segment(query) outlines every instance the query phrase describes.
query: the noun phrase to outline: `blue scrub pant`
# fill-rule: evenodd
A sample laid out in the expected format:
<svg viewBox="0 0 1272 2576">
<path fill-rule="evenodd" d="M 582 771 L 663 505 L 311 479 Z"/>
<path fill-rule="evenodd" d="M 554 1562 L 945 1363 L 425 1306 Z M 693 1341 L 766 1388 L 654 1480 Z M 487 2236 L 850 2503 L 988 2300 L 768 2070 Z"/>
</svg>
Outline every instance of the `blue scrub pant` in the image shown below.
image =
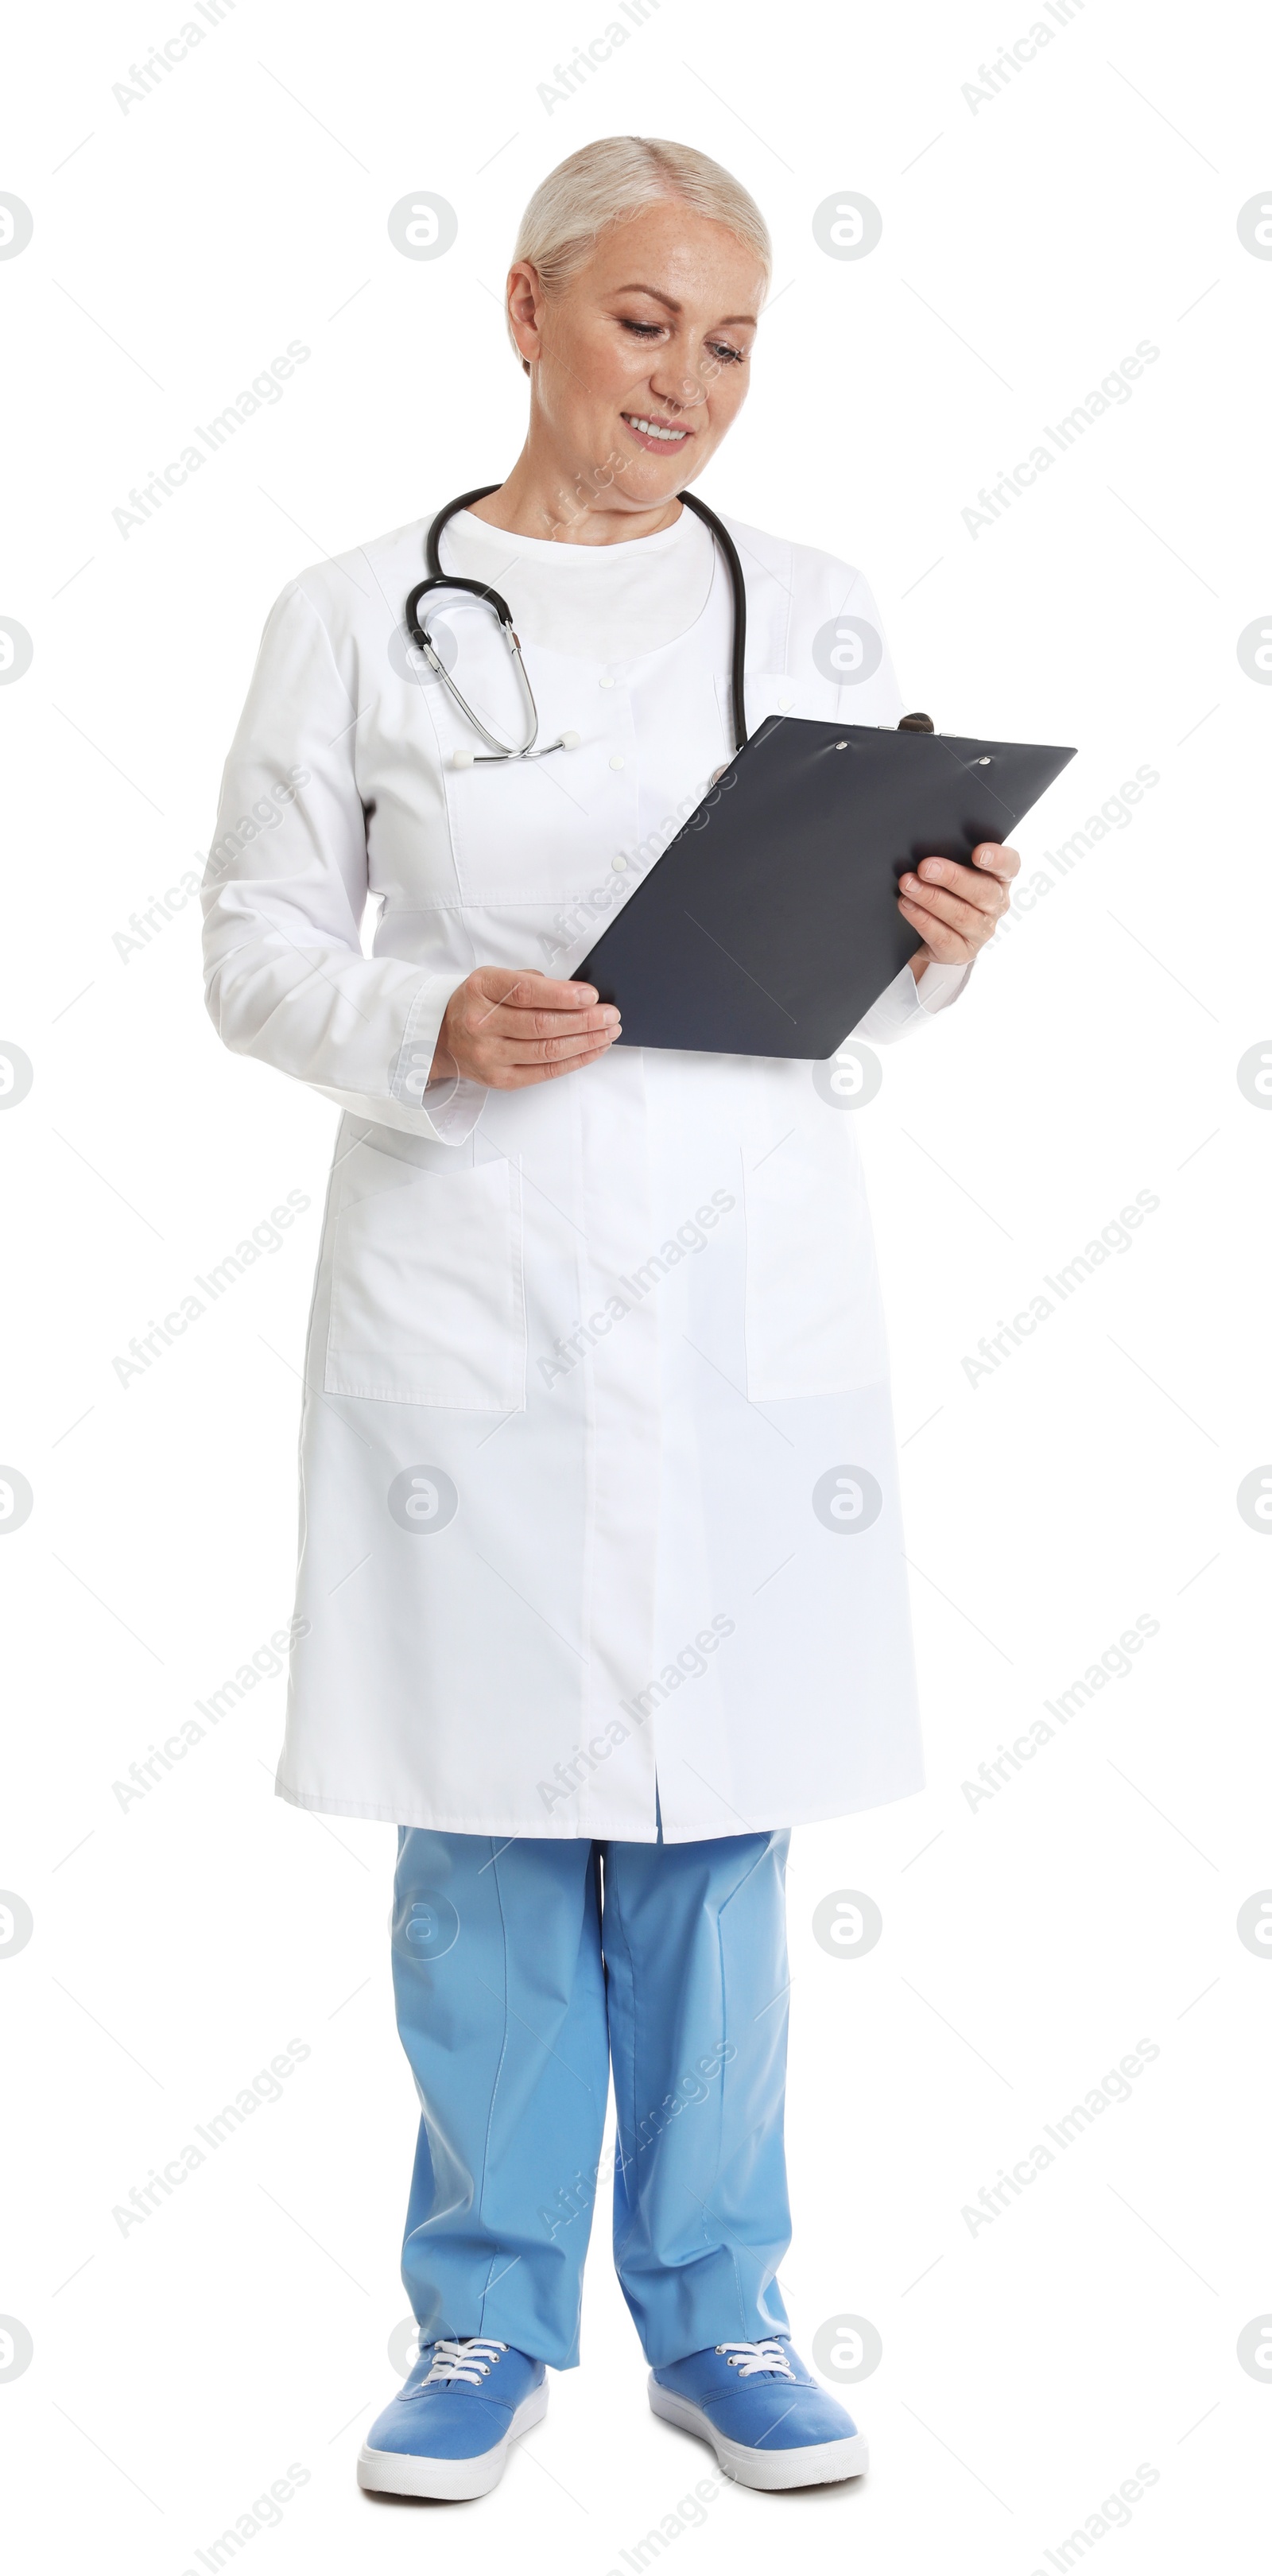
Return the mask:
<svg viewBox="0 0 1272 2576">
<path fill-rule="evenodd" d="M 403 2277 L 424 2343 L 445 2336 L 494 2336 L 560 2369 L 577 2365 L 583 2266 L 601 2163 L 609 2071 L 613 2066 L 618 2140 L 613 2173 L 613 2246 L 618 2275 L 650 2365 L 661 2366 L 723 2340 L 754 2340 L 788 2328 L 775 2275 L 791 2238 L 783 2143 L 788 1978 L 784 1913 L 785 1831 L 675 1844 L 495 1838 L 402 1828 L 395 1885 L 393 1954 L 397 2020 L 422 2109 L 403 2254 Z"/>
</svg>

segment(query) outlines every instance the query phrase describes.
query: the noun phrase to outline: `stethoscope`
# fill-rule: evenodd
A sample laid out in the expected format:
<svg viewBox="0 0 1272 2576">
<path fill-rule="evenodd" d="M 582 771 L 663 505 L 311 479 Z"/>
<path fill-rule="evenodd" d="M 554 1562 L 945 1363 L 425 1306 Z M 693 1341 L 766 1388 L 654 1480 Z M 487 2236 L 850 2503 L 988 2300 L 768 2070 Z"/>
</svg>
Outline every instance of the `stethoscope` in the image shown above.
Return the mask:
<svg viewBox="0 0 1272 2576">
<path fill-rule="evenodd" d="M 581 737 L 568 729 L 552 744 L 538 745 L 538 711 L 508 604 L 496 590 L 479 582 L 442 574 L 438 547 L 442 533 L 452 517 L 501 486 L 482 486 L 451 501 L 436 516 L 425 539 L 428 577 L 411 590 L 403 617 L 409 636 L 471 726 L 490 748 L 482 754 L 459 748 L 451 754 L 451 766 L 462 769 L 477 763 L 539 758 L 554 750 L 576 748 Z M 508 746 L 483 723 L 457 687 L 417 614 L 424 595 L 442 588 L 462 591 L 489 603 L 496 612 L 505 641 L 518 670 L 529 708 L 530 732 L 521 746 Z M 701 501 L 685 490 L 678 497 L 711 531 L 728 567 L 732 591 L 733 627 L 731 679 L 731 702 L 735 752 L 747 743 L 744 702 L 746 599 L 744 576 L 736 547 L 721 520 Z"/>
</svg>

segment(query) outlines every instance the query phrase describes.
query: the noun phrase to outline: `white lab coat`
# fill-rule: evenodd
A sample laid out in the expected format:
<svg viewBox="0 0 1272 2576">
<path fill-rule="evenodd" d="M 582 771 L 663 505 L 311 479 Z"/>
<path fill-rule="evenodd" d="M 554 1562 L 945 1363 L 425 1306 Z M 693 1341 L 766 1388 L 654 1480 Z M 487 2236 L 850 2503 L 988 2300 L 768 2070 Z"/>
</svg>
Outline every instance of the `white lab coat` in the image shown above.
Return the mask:
<svg viewBox="0 0 1272 2576">
<path fill-rule="evenodd" d="M 540 762 L 454 768 L 449 754 L 475 740 L 443 688 L 411 666 L 399 627 L 406 594 L 423 575 L 424 520 L 300 577 L 273 610 L 227 770 L 205 891 L 208 1004 L 224 1041 L 306 1081 L 341 1107 L 304 1370 L 299 1618 L 278 1792 L 301 1807 L 462 1832 L 654 1839 L 678 1842 L 823 1818 L 913 1792 L 921 1765 L 884 1332 L 853 1117 L 820 1093 L 809 1063 L 616 1049 L 592 1068 L 512 1093 L 456 1082 L 424 1088 L 449 994 L 483 962 L 569 974 L 729 755 L 730 588 L 720 563 L 686 632 L 624 661 L 555 649 L 518 601 L 516 539 L 499 539 L 546 743 L 573 726 L 581 744 Z M 870 677 L 837 685 L 813 659 L 813 640 L 843 614 L 879 627 L 863 578 L 829 557 L 732 524 L 747 580 L 747 724 L 775 711 L 893 726 L 902 707 L 886 651 Z M 522 704 L 493 613 L 448 596 L 458 686 L 507 739 L 522 739 Z M 874 1045 L 920 1024 L 964 979 L 930 968 L 920 1002 L 908 967 L 859 1030 Z M 360 939 L 369 893 L 382 905 L 369 956 Z M 442 546 L 447 569 L 467 570 L 456 523 Z M 640 547 L 700 544 L 695 528 Z"/>
</svg>

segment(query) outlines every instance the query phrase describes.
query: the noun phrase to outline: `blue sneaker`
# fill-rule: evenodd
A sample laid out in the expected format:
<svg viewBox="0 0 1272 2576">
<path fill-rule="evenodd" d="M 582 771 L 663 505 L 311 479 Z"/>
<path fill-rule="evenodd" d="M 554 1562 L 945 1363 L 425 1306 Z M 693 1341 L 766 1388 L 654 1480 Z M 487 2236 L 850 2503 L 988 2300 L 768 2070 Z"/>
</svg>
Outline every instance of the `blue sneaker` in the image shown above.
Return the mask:
<svg viewBox="0 0 1272 2576">
<path fill-rule="evenodd" d="M 700 2351 L 653 2371 L 648 2384 L 651 2408 L 657 2416 L 711 2444 L 723 2474 L 750 2488 L 777 2490 L 845 2480 L 862 2473 L 868 2465 L 868 2444 L 842 2406 L 815 2382 L 785 2337 L 754 2342 L 730 2342 Z"/>
<path fill-rule="evenodd" d="M 444 2500 L 470 2500 L 491 2491 L 501 2478 L 512 2442 L 544 2417 L 548 2400 L 545 2364 L 490 2338 L 442 2339 L 424 2348 L 398 2394 L 375 2421 L 359 2454 L 357 2474 L 360 2487 L 389 2494 Z"/>
</svg>

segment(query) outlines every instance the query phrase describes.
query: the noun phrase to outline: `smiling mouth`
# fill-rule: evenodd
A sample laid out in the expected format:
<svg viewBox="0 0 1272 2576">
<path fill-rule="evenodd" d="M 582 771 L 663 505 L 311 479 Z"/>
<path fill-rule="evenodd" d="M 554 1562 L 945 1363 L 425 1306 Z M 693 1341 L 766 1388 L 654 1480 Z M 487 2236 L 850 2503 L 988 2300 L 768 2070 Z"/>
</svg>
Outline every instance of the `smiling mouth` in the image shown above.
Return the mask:
<svg viewBox="0 0 1272 2576">
<path fill-rule="evenodd" d="M 692 434 L 690 430 L 644 416 L 623 414 L 622 417 L 629 428 L 638 435 L 668 446 L 679 446 Z"/>
</svg>

